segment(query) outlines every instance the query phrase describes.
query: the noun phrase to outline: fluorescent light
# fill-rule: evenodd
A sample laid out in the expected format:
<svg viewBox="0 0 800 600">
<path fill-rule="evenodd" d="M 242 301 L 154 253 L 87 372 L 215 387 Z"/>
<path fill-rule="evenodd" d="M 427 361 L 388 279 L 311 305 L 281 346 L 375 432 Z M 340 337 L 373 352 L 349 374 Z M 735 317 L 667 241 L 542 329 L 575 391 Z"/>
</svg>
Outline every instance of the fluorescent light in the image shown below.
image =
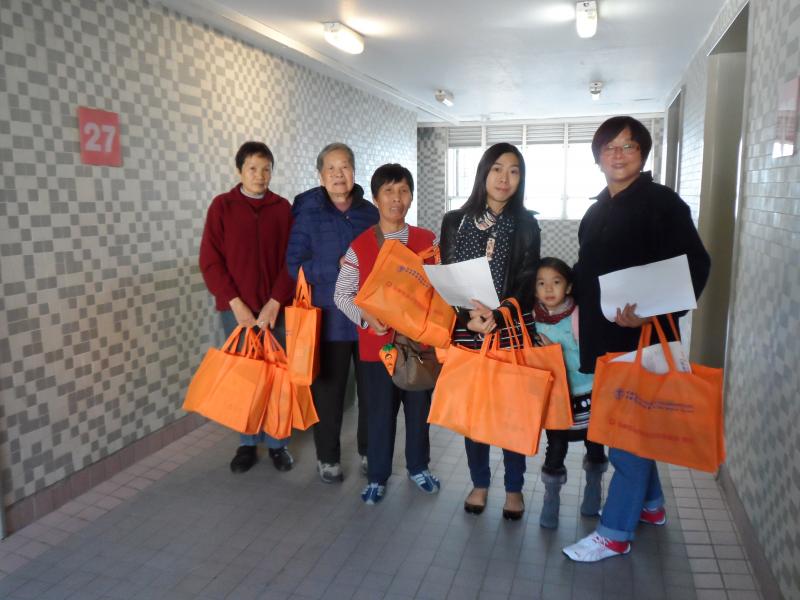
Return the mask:
<svg viewBox="0 0 800 600">
<path fill-rule="evenodd" d="M 444 105 L 448 107 L 454 106 L 454 98 L 452 93 L 442 89 L 438 89 L 434 95 L 436 100 Z"/>
<path fill-rule="evenodd" d="M 356 32 L 339 22 L 326 22 L 324 25 L 324 37 L 327 42 L 333 46 L 345 52 L 352 54 L 359 54 L 363 52 L 364 48 L 364 44 L 363 37 Z"/>
<path fill-rule="evenodd" d="M 589 38 L 595 35 L 597 27 L 598 16 L 597 13 L 597 4 L 596 0 L 581 1 L 576 3 L 576 29 L 580 38 Z"/>
</svg>

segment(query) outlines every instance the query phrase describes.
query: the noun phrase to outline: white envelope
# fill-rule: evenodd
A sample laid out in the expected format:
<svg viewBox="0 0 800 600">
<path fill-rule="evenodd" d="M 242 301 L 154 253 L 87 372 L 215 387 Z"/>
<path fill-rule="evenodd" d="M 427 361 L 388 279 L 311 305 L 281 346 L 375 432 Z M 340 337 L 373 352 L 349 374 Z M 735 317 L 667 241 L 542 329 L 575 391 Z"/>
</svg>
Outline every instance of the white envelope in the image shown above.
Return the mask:
<svg viewBox="0 0 800 600">
<path fill-rule="evenodd" d="M 623 309 L 626 304 L 637 304 L 636 315 L 646 317 L 693 309 L 697 306 L 686 254 L 674 258 L 611 272 L 599 277 L 601 296 L 601 308 L 604 315 L 610 322 L 615 320 L 617 308 Z"/>
<path fill-rule="evenodd" d="M 658 374 L 665 374 L 670 370 L 661 344 L 659 343 L 644 348 L 642 354 L 642 367 L 649 371 Z M 677 341 L 672 341 L 668 343 L 675 364 L 678 371 L 691 373 L 691 367 L 683 345 Z M 635 362 L 636 350 L 618 357 L 609 362 Z"/>
</svg>

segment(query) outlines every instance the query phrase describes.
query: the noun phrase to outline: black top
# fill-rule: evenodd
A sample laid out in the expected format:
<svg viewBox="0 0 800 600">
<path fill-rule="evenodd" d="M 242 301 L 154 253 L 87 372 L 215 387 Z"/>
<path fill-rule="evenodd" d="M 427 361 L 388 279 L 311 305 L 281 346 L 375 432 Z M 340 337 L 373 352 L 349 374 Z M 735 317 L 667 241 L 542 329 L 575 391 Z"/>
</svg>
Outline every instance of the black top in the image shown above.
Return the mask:
<svg viewBox="0 0 800 600">
<path fill-rule="evenodd" d="M 614 271 L 687 254 L 695 294 L 698 298 L 709 276 L 710 258 L 704 247 L 692 220 L 689 207 L 676 193 L 664 186 L 653 182 L 651 173 L 645 172 L 627 188 L 611 198 L 607 187 L 602 191 L 581 221 L 578 234 L 580 247 L 578 262 L 575 267 L 574 295 L 580 307 L 579 318 L 581 372 L 594 373 L 596 359 L 608 352 L 628 352 L 637 348 L 641 329 L 621 327 L 607 320 L 602 314 L 600 300 L 599 276 Z"/>
<path fill-rule="evenodd" d="M 505 267 L 502 289 L 499 294 L 501 300 L 510 297 L 516 298 L 524 311 L 530 310 L 533 304 L 534 292 L 534 283 L 540 257 L 540 227 L 532 212 L 522 209 L 515 216 L 515 224 L 510 255 Z M 457 262 L 456 255 L 456 237 L 465 214 L 464 210 L 458 209 L 446 213 L 443 218 L 439 243 L 442 263 L 449 264 Z M 468 320 L 468 311 L 458 310 L 457 313 L 460 321 Z M 499 312 L 494 318 L 500 323 Z"/>
</svg>

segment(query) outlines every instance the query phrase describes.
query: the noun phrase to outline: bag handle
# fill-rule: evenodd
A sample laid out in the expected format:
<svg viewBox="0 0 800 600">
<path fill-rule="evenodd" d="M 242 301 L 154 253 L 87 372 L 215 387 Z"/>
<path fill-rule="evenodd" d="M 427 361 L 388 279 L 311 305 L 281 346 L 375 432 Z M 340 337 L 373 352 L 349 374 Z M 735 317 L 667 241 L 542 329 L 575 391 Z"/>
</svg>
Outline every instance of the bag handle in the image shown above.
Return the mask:
<svg viewBox="0 0 800 600">
<path fill-rule="evenodd" d="M 639 342 L 635 359 L 636 368 L 642 368 L 643 350 L 645 346 L 645 340 L 649 341 L 654 327 L 660 344 L 669 368 L 670 372 L 677 372 L 678 370 L 676 366 L 665 334 L 661 325 L 656 317 L 652 317 L 642 327 L 642 332 L 640 336 Z"/>
<path fill-rule="evenodd" d="M 501 304 L 510 303 L 516 310 L 520 325 L 523 341 L 526 348 L 534 347 L 535 346 L 524 323 L 524 315 L 518 300 L 513 296 L 504 300 Z"/>
<path fill-rule="evenodd" d="M 246 358 L 261 359 L 263 356 L 263 350 L 260 343 L 260 333 L 256 333 L 253 329 L 242 326 L 237 326 L 221 347 L 221 351 Z M 239 349 L 242 331 L 246 334 L 241 349 Z"/>
<path fill-rule="evenodd" d="M 264 359 L 272 363 L 279 362 L 288 363 L 285 351 L 278 341 L 269 329 L 264 329 L 263 331 L 263 345 L 262 343 Z"/>
<path fill-rule="evenodd" d="M 438 245 L 432 245 L 432 246 L 417 253 L 418 256 L 423 259 L 423 261 L 429 258 L 434 258 L 436 264 L 441 264 L 440 250 Z M 380 250 L 385 240 L 385 236 L 377 223 L 373 228 L 374 228 L 378 249 Z"/>
<path fill-rule="evenodd" d="M 308 283 L 304 273 L 302 265 L 299 269 L 297 281 L 294 305 L 306 308 L 310 308 L 312 295 L 310 284 Z"/>
<path fill-rule="evenodd" d="M 499 310 L 507 326 L 506 328 L 509 332 L 510 338 L 510 342 L 512 347 L 510 352 L 513 364 L 519 367 L 517 352 L 520 348 L 519 345 L 520 341 L 518 335 L 514 330 L 513 325 L 513 320 L 510 311 L 507 307 L 500 307 Z M 503 330 L 499 328 L 496 331 L 484 337 L 480 352 L 482 356 L 486 356 L 490 348 L 499 348 L 499 340 Z M 508 326 L 509 322 L 512 323 L 511 327 Z"/>
<path fill-rule="evenodd" d="M 514 322 L 513 317 L 510 311 L 507 307 L 499 307 L 498 310 L 503 318 L 504 327 L 502 329 L 498 328 L 497 334 L 494 339 L 492 349 L 495 350 L 500 350 L 501 344 L 500 345 L 503 330 L 508 331 L 510 348 L 515 351 L 520 350 L 525 348 L 523 339 L 520 339 L 520 337 L 516 330 L 516 326 Z"/>
</svg>

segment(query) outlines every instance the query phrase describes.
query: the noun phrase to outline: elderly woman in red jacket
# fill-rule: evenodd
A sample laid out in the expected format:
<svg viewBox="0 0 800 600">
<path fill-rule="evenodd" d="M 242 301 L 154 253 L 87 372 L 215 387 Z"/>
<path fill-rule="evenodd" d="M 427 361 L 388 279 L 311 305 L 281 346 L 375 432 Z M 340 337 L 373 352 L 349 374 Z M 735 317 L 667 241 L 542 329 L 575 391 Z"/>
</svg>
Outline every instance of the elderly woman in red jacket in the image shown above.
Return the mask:
<svg viewBox="0 0 800 600">
<path fill-rule="evenodd" d="M 292 217 L 289 201 L 268 190 L 274 164 L 273 154 L 264 143 L 250 141 L 242 145 L 236 154 L 235 162 L 240 182 L 229 191 L 214 198 L 208 211 L 200 249 L 199 263 L 206 285 L 214 297 L 226 335 L 230 335 L 237 326 L 271 328 L 283 345 L 285 334 L 280 308 L 292 298 L 294 284 L 286 269 L 286 252 Z M 241 434 L 239 447 L 229 467 L 234 473 L 247 472 L 257 461 L 257 442 L 266 442 L 274 465 L 280 472 L 292 469 L 293 459 L 287 448 L 288 438 L 278 441 L 262 432 L 261 436 Z"/>
</svg>

